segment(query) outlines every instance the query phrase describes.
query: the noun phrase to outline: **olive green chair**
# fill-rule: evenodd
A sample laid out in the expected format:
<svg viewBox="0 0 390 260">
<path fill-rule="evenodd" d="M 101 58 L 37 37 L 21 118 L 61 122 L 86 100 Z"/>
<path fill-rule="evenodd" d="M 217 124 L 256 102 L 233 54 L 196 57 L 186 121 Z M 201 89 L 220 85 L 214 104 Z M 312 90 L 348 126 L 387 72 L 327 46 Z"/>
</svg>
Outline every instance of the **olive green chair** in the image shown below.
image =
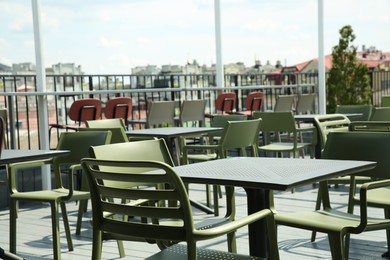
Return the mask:
<svg viewBox="0 0 390 260">
<path fill-rule="evenodd" d="M 351 122 L 349 125 L 349 131 L 366 132 L 390 132 L 390 121 L 354 121 L 356 122 Z"/>
<path fill-rule="evenodd" d="M 74 190 L 74 176 L 75 172 L 81 169 L 80 160 L 89 155 L 88 148 L 93 145 L 102 145 L 110 142 L 111 132 L 105 131 L 94 132 L 65 132 L 61 134 L 57 147 L 58 150 L 70 150 L 69 155 L 55 157 L 52 159 L 29 162 L 25 162 L 10 164 L 8 168 L 9 175 L 10 195 L 10 252 L 16 253 L 17 223 L 17 202 L 22 200 L 31 201 L 46 202 L 50 204 L 51 210 L 52 232 L 54 259 L 61 259 L 60 252 L 61 246 L 60 242 L 59 221 L 58 208 L 60 205 L 66 234 L 69 251 L 73 251 L 73 248 L 65 202 L 72 201 L 80 201 L 80 207 L 84 207 L 91 195 L 85 186 L 80 190 Z M 17 184 L 17 177 L 19 170 L 34 167 L 39 167 L 43 165 L 51 165 L 54 177 L 53 189 L 49 190 L 29 191 L 20 191 Z M 79 226 L 83 211 L 79 211 L 77 229 L 76 233 L 79 233 Z M 63 183 L 63 173 L 68 181 L 67 188 Z"/>
<path fill-rule="evenodd" d="M 370 119 L 370 121 L 390 121 L 390 107 L 375 107 L 374 109 L 373 107 L 372 113 Z"/>
<path fill-rule="evenodd" d="M 309 127 L 299 128 L 294 118 L 294 114 L 291 112 L 256 112 L 253 114 L 253 118 L 262 118 L 262 123 L 260 129 L 263 136 L 263 142 L 258 148 L 259 152 L 282 154 L 283 152 L 287 152 L 288 154 L 292 154 L 294 158 L 299 157 L 299 151 L 304 152 L 304 149 L 309 148 L 310 152 L 310 158 L 314 158 L 314 154 L 317 137 L 317 133 L 315 127 Z M 304 133 L 311 134 L 310 141 L 305 142 L 299 137 Z"/>
<path fill-rule="evenodd" d="M 317 94 L 313 93 L 311 94 L 303 94 L 298 96 L 297 105 L 296 103 L 295 113 L 299 115 L 300 114 L 313 114 L 315 110 L 315 102 L 317 98 Z"/>
<path fill-rule="evenodd" d="M 382 96 L 381 99 L 381 103 L 380 107 L 390 107 L 390 96 Z"/>
<path fill-rule="evenodd" d="M 332 259 L 339 260 L 348 259 L 349 239 L 349 234 L 358 234 L 366 231 L 381 230 L 386 230 L 390 228 L 390 219 L 386 218 L 370 218 L 367 210 L 367 206 L 374 202 L 370 202 L 370 194 L 379 192 L 385 188 L 390 186 L 389 174 L 390 162 L 389 158 L 390 150 L 390 133 L 337 132 L 333 132 L 328 135 L 323 154 L 323 159 L 353 160 L 376 161 L 378 164 L 374 169 L 363 172 L 359 172 L 359 176 L 364 175 L 368 177 L 377 179 L 377 181 L 364 183 L 360 188 L 360 194 L 358 202 L 360 211 L 357 215 L 341 211 L 331 207 L 328 191 L 328 181 L 320 182 L 320 190 L 322 198 L 323 209 L 319 209 L 314 211 L 305 211 L 289 213 L 276 213 L 275 218 L 277 225 L 283 225 L 320 232 L 327 233 L 332 254 Z M 351 176 L 351 187 L 354 186 L 354 176 Z M 389 205 L 388 200 L 385 204 Z"/>
<path fill-rule="evenodd" d="M 193 126 L 199 125 L 200 126 L 204 126 L 205 124 L 205 111 L 207 100 L 184 100 L 182 103 L 179 116 L 174 118 L 175 124 L 177 126 L 184 126 L 188 125 Z"/>
<path fill-rule="evenodd" d="M 79 131 L 111 131 L 112 135 L 110 144 L 111 143 L 116 143 L 129 142 L 129 139 L 126 134 L 126 128 L 124 122 L 122 118 L 115 118 L 111 119 L 91 120 L 86 122 L 86 128 L 79 129 Z"/>
<path fill-rule="evenodd" d="M 347 115 L 350 120 L 353 121 L 367 121 L 370 119 L 372 111 L 372 105 L 337 105 L 335 113 L 338 114 L 342 114 Z"/>
<path fill-rule="evenodd" d="M 151 160 L 165 163 L 171 166 L 175 166 L 164 139 L 151 139 L 148 140 L 133 142 L 100 146 L 92 146 L 90 149 L 90 156 L 96 159 L 103 160 L 103 159 L 112 160 L 130 161 L 133 160 Z M 227 191 L 229 195 L 227 195 L 226 200 L 227 209 L 225 215 L 222 217 L 213 217 L 196 223 L 196 228 L 202 228 L 219 225 L 233 220 L 235 216 L 234 198 L 232 195 L 234 192 L 233 188 L 229 188 Z M 229 252 L 236 252 L 235 232 L 228 234 L 228 248 Z M 130 183 L 126 182 L 121 187 L 147 185 L 144 183 Z M 163 243 L 158 242 L 159 247 L 164 247 Z M 121 251 L 121 256 L 124 256 L 124 250 Z M 104 236 L 102 240 L 105 240 Z"/>
<path fill-rule="evenodd" d="M 318 137 L 318 143 L 320 146 L 321 154 L 327 140 L 327 136 L 330 132 L 339 131 L 348 131 L 348 128 L 351 122 L 349 118 L 346 116 L 342 114 L 326 114 L 322 115 L 319 115 L 314 117 L 314 124 L 317 129 Z"/>
<path fill-rule="evenodd" d="M 273 223 L 273 215 L 271 210 L 266 209 L 215 227 L 211 227 L 207 229 L 198 229 L 193 221 L 192 210 L 186 189 L 183 182 L 172 167 L 165 163 L 156 161 L 142 160 L 130 161 L 89 159 L 82 159 L 82 166 L 86 173 L 91 192 L 93 216 L 93 238 L 92 259 L 101 260 L 102 237 L 108 237 L 112 239 L 155 241 L 163 241 L 186 242 L 186 246 L 181 254 L 187 254 L 187 259 L 197 259 L 197 242 L 214 238 L 234 232 L 238 229 L 261 219 L 266 219 L 271 231 L 275 230 Z M 128 183 L 140 182 L 148 184 L 148 189 L 131 188 L 127 189 L 119 188 L 115 185 L 109 185 L 114 182 Z M 148 201 L 148 204 L 130 203 L 123 204 L 120 200 L 107 201 L 109 198 L 141 200 Z M 107 213 L 114 215 L 127 215 L 134 216 L 126 221 L 121 221 L 121 217 L 114 221 Z M 179 259 L 180 254 L 176 254 L 168 259 Z M 141 219 L 149 219 L 147 223 L 138 221 Z M 231 259 L 234 254 L 224 253 Z M 270 232 L 270 236 L 276 237 L 275 232 Z M 161 183 L 169 184 L 162 189 Z M 278 251 L 272 250 L 276 255 L 275 260 Z M 170 220 L 175 220 L 173 224 Z M 177 226 L 177 222 L 182 223 Z"/>
<path fill-rule="evenodd" d="M 228 152 L 232 150 L 239 150 L 239 155 L 244 156 L 248 156 L 247 149 L 249 148 L 253 157 L 257 157 L 258 155 L 257 147 L 261 121 L 260 119 L 255 119 L 251 120 L 233 121 L 228 121 L 224 128 L 220 139 L 217 143 L 213 143 L 213 138 L 209 138 L 212 140 L 208 143 L 200 144 L 187 144 L 182 141 L 182 163 L 187 164 L 191 162 L 198 162 L 219 159 L 228 157 Z M 214 202 L 214 213 L 217 217 L 219 213 L 218 193 L 219 187 L 215 185 L 213 186 Z M 208 187 L 206 191 L 207 195 L 207 204 L 210 205 L 210 199 L 209 190 Z"/>
</svg>

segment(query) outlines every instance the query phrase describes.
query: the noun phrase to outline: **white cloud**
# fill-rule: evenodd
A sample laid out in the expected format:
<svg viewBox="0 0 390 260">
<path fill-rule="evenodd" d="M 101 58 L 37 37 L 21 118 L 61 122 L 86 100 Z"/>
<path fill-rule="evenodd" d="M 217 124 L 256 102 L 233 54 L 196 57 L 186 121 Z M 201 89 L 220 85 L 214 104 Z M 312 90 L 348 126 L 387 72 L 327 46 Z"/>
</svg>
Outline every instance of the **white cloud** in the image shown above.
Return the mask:
<svg viewBox="0 0 390 260">
<path fill-rule="evenodd" d="M 98 46 L 100 46 L 106 48 L 116 48 L 124 44 L 123 43 L 121 40 L 115 39 L 109 39 L 106 37 L 100 37 L 99 39 Z"/>
</svg>

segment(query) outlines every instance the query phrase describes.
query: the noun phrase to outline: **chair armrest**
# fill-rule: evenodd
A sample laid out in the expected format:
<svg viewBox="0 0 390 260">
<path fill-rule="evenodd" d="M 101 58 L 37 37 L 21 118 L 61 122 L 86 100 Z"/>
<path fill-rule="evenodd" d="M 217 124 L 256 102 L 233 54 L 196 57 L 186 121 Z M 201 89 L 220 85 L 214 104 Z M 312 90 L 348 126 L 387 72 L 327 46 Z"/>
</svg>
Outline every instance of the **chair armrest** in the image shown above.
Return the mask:
<svg viewBox="0 0 390 260">
<path fill-rule="evenodd" d="M 74 173 L 78 170 L 82 170 L 82 168 L 81 164 L 74 164 L 76 165 L 71 165 L 68 170 L 68 180 L 69 186 L 68 188 L 69 192 L 65 199 L 66 200 L 68 200 L 72 198 L 74 190 Z"/>
<path fill-rule="evenodd" d="M 388 187 L 390 186 L 390 179 L 385 179 L 387 180 L 383 180 L 368 182 L 363 184 L 360 188 L 360 214 L 361 222 L 359 226 L 357 227 L 358 233 L 359 231 L 363 232 L 367 224 L 367 216 L 368 218 L 367 209 L 367 191 L 369 190 L 381 188 Z"/>
<path fill-rule="evenodd" d="M 227 234 L 232 232 L 242 227 L 264 218 L 270 218 L 269 222 L 270 221 L 274 221 L 273 216 L 273 212 L 269 209 L 264 209 L 260 211 L 259 211 L 230 222 L 226 224 L 208 229 L 202 230 L 195 230 L 194 232 L 194 236 L 196 236 L 196 240 L 203 240 L 213 238 L 215 238 L 224 234 Z"/>
<path fill-rule="evenodd" d="M 10 164 L 8 166 L 9 182 L 10 192 L 11 194 L 19 192 L 17 189 L 17 175 L 16 177 L 17 170 L 28 168 L 39 167 L 45 165 L 52 164 L 52 159 L 47 159 L 45 160 L 39 160 L 33 161 L 21 162 Z"/>
</svg>

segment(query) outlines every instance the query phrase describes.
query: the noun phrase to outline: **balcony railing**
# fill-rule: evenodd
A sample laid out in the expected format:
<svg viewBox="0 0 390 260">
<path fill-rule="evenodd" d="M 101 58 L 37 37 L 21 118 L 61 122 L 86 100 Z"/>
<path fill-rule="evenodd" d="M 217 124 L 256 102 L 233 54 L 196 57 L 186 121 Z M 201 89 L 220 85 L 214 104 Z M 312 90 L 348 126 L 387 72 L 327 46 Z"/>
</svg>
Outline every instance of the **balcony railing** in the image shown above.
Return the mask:
<svg viewBox="0 0 390 260">
<path fill-rule="evenodd" d="M 248 92 L 256 90 L 263 91 L 265 95 L 264 109 L 272 110 L 275 103 L 275 99 L 279 94 L 296 95 L 303 93 L 318 93 L 317 84 L 317 74 L 309 74 L 261 74 L 229 75 L 225 76 L 226 87 L 222 88 L 215 87 L 215 75 L 144 75 L 140 76 L 130 75 L 47 75 L 46 80 L 47 93 L 40 94 L 35 92 L 37 88 L 35 75 L 0 75 L 0 88 L 3 92 L 0 96 L 0 106 L 8 110 L 7 131 L 7 142 L 11 148 L 21 148 L 28 149 L 39 148 L 39 133 L 37 103 L 39 95 L 44 95 L 47 101 L 48 117 L 48 123 L 62 123 L 67 124 L 72 123 L 67 116 L 68 108 L 74 100 L 87 97 L 95 97 L 101 99 L 103 103 L 112 97 L 125 96 L 132 98 L 134 115 L 138 115 L 144 112 L 147 102 L 154 100 L 173 100 L 178 101 L 178 111 L 180 102 L 184 100 L 201 99 L 208 99 L 206 112 L 214 112 L 214 101 L 220 91 L 233 91 L 237 93 L 237 109 L 241 109 Z M 370 75 L 372 88 L 376 91 L 371 102 L 378 107 L 381 95 L 390 95 L 390 72 L 372 72 Z M 54 134 L 52 142 L 57 142 Z"/>
</svg>

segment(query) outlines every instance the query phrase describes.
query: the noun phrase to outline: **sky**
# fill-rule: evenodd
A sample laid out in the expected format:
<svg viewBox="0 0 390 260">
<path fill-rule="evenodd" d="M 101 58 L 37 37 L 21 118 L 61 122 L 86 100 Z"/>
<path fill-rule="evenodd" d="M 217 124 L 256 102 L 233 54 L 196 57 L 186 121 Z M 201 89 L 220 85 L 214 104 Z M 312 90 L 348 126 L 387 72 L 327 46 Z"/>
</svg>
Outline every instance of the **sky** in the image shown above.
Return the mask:
<svg viewBox="0 0 390 260">
<path fill-rule="evenodd" d="M 132 67 L 150 65 L 183 65 L 190 61 L 195 60 L 201 65 L 211 66 L 216 60 L 214 9 L 214 0 L 40 0 L 42 27 L 43 54 L 45 67 L 60 63 L 74 63 L 81 66 L 83 71 L 88 74 L 130 74 Z M 242 62 L 247 66 L 253 66 L 258 59 L 263 66 L 268 61 L 274 65 L 278 59 L 284 65 L 290 66 L 318 57 L 318 13 L 317 0 L 220 0 L 221 14 L 222 60 L 224 64 Z M 338 45 L 339 31 L 344 25 L 351 25 L 356 35 L 354 43 L 360 50 L 363 45 L 367 47 L 373 46 L 382 51 L 390 52 L 390 0 L 324 0 L 324 54 L 330 54 L 333 46 Z M 31 0 L 0 0 L 0 63 L 10 65 L 14 63 L 31 62 L 35 64 L 35 56 Z"/>
</svg>

